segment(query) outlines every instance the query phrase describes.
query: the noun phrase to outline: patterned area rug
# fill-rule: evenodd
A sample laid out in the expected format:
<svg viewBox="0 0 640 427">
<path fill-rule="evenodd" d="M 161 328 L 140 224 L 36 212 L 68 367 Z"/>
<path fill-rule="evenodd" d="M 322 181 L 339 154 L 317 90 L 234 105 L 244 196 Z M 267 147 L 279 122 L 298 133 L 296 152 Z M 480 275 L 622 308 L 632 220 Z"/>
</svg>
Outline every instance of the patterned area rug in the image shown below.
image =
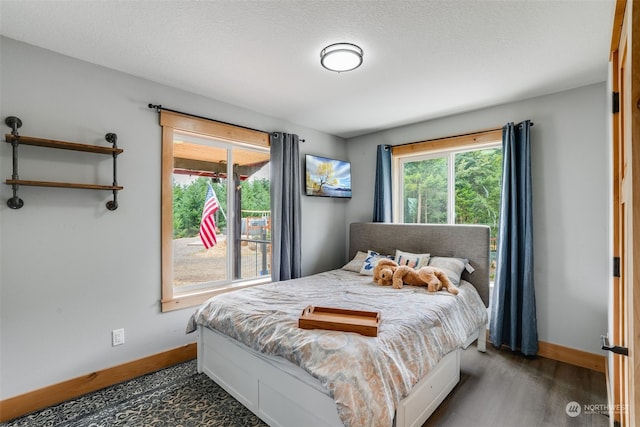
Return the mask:
<svg viewBox="0 0 640 427">
<path fill-rule="evenodd" d="M 8 427 L 28 426 L 101 427 L 105 426 L 152 427 L 258 427 L 267 426 L 263 422 L 204 374 L 197 374 L 195 360 L 184 363 L 89 394 L 25 416 L 0 425 Z"/>
</svg>

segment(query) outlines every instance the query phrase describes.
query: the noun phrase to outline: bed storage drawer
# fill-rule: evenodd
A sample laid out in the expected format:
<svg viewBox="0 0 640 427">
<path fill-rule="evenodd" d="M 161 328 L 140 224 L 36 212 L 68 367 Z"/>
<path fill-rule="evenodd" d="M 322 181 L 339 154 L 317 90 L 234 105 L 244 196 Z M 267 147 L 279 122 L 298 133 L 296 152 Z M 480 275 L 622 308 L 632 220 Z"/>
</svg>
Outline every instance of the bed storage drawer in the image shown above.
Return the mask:
<svg viewBox="0 0 640 427">
<path fill-rule="evenodd" d="M 258 377 L 254 371 L 256 369 L 250 363 L 248 354 L 244 353 L 237 348 L 231 347 L 227 348 L 216 345 L 219 339 L 216 335 L 206 328 L 202 328 L 200 334 L 207 335 L 206 339 L 199 350 L 198 358 L 202 359 L 204 367 L 203 371 L 237 399 L 245 406 L 251 409 L 258 406 L 259 401 L 258 386 Z"/>
<path fill-rule="evenodd" d="M 409 396 L 402 401 L 398 406 L 396 414 L 397 418 L 396 425 L 408 427 L 420 427 L 425 420 L 429 417 L 446 397 L 459 381 L 460 377 L 460 350 L 455 350 L 445 356 L 439 364 L 425 377 L 417 383 Z M 415 420 L 412 424 L 410 420 Z"/>
<path fill-rule="evenodd" d="M 206 374 L 250 410 L 272 427 L 290 427 L 294 426 L 317 427 L 342 427 L 343 425 L 338 416 L 334 400 L 327 395 L 319 392 L 304 382 L 297 381 L 294 376 L 287 374 L 244 349 L 240 343 L 230 344 L 230 339 L 203 326 L 199 327 L 198 351 L 199 369 Z"/>
</svg>

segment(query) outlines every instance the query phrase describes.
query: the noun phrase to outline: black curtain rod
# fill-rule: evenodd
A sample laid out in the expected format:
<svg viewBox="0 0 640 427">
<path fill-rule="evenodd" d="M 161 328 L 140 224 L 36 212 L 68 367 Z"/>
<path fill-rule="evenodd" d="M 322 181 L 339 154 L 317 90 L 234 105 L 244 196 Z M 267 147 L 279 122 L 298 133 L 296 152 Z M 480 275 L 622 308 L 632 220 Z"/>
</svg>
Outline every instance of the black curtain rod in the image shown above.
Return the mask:
<svg viewBox="0 0 640 427">
<path fill-rule="evenodd" d="M 435 138 L 423 141 L 414 142 L 410 142 L 401 144 L 394 145 L 386 144 L 386 146 L 391 147 L 398 147 L 415 144 L 417 143 L 428 142 L 445 139 L 455 138 L 467 136 L 477 134 L 496 131 L 504 129 L 504 125 L 503 127 L 488 129 L 480 131 L 461 134 L 443 137 L 439 138 Z M 530 126 L 533 127 L 534 123 L 530 121 Z M 516 125 L 520 126 L 524 123 L 521 122 Z"/>
<path fill-rule="evenodd" d="M 162 105 L 149 103 L 147 108 L 155 109 L 158 113 L 162 110 L 175 113 L 186 115 L 197 118 L 205 120 L 212 121 L 229 125 L 253 131 L 271 134 L 271 132 L 267 132 L 262 130 L 236 124 L 214 119 L 180 111 L 162 107 Z M 300 142 L 305 142 L 305 139 L 299 139 Z"/>
<path fill-rule="evenodd" d="M 242 128 L 253 131 L 265 133 L 271 133 L 261 130 L 257 129 L 235 124 L 205 117 L 184 112 L 163 107 L 160 105 L 156 105 L 149 103 L 147 107 L 154 109 L 159 113 L 161 109 L 162 110 L 175 113 L 186 115 L 193 117 L 210 121 L 212 121 Z"/>
</svg>

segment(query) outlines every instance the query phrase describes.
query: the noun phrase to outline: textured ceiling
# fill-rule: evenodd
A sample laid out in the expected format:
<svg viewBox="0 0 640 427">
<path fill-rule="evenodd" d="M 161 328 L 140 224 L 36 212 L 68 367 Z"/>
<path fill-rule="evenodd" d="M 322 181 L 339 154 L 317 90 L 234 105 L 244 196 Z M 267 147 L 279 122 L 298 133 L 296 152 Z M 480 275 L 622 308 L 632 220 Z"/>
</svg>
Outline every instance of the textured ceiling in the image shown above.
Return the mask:
<svg viewBox="0 0 640 427">
<path fill-rule="evenodd" d="M 0 0 L 0 35 L 202 95 L 342 137 L 350 137 L 405 124 L 591 84 L 606 80 L 614 0 L 545 1 L 541 0 L 465 1 L 227 1 L 119 1 L 113 0 L 67 1 Z M 340 74 L 327 71 L 319 65 L 319 52 L 325 45 L 344 41 L 359 44 L 364 50 L 364 64 L 357 70 Z"/>
</svg>

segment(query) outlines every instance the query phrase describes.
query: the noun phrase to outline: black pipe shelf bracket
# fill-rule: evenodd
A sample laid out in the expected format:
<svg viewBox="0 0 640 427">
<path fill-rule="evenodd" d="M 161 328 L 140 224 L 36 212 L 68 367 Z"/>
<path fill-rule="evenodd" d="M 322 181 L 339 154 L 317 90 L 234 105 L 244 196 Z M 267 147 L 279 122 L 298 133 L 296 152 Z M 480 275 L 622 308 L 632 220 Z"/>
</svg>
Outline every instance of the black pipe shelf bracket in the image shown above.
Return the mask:
<svg viewBox="0 0 640 427">
<path fill-rule="evenodd" d="M 22 122 L 18 117 L 10 116 L 5 119 L 5 124 L 12 128 L 11 137 L 9 142 L 11 143 L 12 147 L 13 171 L 12 176 L 12 180 L 19 181 L 18 170 L 18 158 L 19 134 L 17 129 L 22 126 Z M 7 205 L 12 209 L 20 209 L 24 204 L 23 200 L 19 198 L 17 194 L 20 186 L 16 183 L 12 184 L 13 196 L 7 201 Z"/>
<path fill-rule="evenodd" d="M 19 135 L 18 129 L 22 126 L 22 122 L 18 117 L 10 116 L 5 119 L 5 124 L 12 129 L 11 133 L 5 135 L 5 141 L 12 144 L 13 169 L 12 178 L 6 180 L 6 184 L 12 186 L 13 196 L 7 200 L 7 205 L 12 209 L 21 209 L 25 203 L 18 196 L 19 185 L 31 186 L 86 189 L 97 190 L 108 190 L 113 192 L 113 200 L 107 201 L 106 206 L 108 210 L 116 210 L 118 206 L 117 193 L 124 188 L 117 183 L 117 156 L 124 151 L 117 147 L 117 135 L 113 133 L 107 133 L 104 139 L 113 146 L 108 147 L 52 140 Z M 113 155 L 113 185 L 105 185 L 27 180 L 20 180 L 18 173 L 18 151 L 19 145 L 28 145 L 59 149 Z"/>
</svg>

